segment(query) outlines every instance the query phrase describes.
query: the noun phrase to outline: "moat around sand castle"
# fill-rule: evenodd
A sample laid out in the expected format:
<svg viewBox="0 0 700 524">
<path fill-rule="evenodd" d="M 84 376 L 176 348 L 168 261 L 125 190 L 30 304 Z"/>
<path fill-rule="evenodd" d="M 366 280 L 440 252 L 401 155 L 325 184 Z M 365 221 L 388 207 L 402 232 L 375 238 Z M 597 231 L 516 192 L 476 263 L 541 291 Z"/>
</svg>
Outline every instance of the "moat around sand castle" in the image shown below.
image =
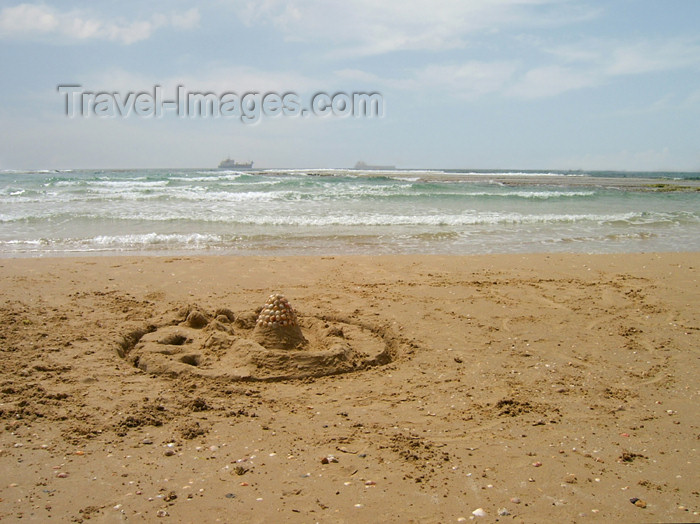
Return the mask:
<svg viewBox="0 0 700 524">
<path fill-rule="evenodd" d="M 283 380 L 345 373 L 387 364 L 395 359 L 400 349 L 399 339 L 386 328 L 370 325 L 356 320 L 327 316 L 300 316 L 281 293 L 272 293 L 262 307 L 253 310 L 236 313 L 226 308 L 210 311 L 191 305 L 181 310 L 176 318 L 160 326 L 148 326 L 125 335 L 116 348 L 119 354 L 139 368 L 149 373 L 173 375 L 185 374 L 234 380 Z"/>
</svg>

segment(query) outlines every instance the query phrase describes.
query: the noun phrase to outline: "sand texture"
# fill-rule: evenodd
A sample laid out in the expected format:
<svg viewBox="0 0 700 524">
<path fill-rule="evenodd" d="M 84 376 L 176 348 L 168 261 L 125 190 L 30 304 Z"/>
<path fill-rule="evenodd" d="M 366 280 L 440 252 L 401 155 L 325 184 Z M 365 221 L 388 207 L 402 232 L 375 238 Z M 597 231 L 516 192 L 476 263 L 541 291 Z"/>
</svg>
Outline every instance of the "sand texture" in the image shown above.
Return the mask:
<svg viewBox="0 0 700 524">
<path fill-rule="evenodd" d="M 323 257 L 125 257 L 0 260 L 0 519 L 4 522 L 422 522 L 699 522 L 700 505 L 700 294 L 697 253 L 682 254 Z M 268 302 L 272 293 L 283 293 L 289 304 Z"/>
</svg>

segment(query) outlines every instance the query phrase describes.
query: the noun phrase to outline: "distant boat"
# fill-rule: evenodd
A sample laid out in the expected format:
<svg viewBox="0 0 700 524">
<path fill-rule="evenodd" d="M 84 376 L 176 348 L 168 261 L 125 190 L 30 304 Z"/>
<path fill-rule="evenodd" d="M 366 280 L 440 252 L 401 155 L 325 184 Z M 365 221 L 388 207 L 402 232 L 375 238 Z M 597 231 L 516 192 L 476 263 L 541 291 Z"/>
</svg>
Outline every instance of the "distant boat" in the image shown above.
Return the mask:
<svg viewBox="0 0 700 524">
<path fill-rule="evenodd" d="M 369 165 L 362 161 L 358 161 L 354 168 L 360 170 L 394 170 L 397 168 L 392 165 Z"/>
<path fill-rule="evenodd" d="M 228 158 L 220 162 L 218 168 L 223 169 L 228 169 L 247 170 L 253 168 L 253 162 L 237 162 L 230 158 Z"/>
</svg>

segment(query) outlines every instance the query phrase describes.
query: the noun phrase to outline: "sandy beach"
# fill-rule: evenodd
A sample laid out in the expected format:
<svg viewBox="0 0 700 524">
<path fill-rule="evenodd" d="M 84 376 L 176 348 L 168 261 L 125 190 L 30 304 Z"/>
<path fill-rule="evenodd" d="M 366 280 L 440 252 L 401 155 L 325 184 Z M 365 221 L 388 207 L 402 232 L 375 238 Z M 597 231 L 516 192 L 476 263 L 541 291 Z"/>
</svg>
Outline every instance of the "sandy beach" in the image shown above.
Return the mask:
<svg viewBox="0 0 700 524">
<path fill-rule="evenodd" d="M 700 296 L 697 253 L 609 255 L 557 254 L 466 256 L 193 257 L 94 257 L 0 260 L 0 418 L 0 519 L 4 522 L 367 522 L 700 522 L 699 440 Z M 256 314 L 272 292 L 283 293 L 296 312 L 305 343 L 291 350 L 256 346 Z"/>
</svg>

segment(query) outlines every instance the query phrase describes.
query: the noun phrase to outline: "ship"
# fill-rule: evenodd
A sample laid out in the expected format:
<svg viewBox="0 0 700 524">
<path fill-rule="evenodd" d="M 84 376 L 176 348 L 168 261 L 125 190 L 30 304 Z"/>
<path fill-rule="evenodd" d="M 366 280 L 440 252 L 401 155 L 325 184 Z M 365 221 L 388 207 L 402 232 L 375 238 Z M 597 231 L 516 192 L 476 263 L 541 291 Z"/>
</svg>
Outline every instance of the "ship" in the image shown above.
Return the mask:
<svg viewBox="0 0 700 524">
<path fill-rule="evenodd" d="M 354 169 L 361 170 L 394 170 L 397 168 L 392 165 L 369 165 L 362 161 L 358 161 L 355 165 Z"/>
<path fill-rule="evenodd" d="M 222 169 L 246 170 L 253 169 L 253 161 L 247 162 L 237 162 L 230 158 L 226 159 L 221 161 L 217 168 Z"/>
</svg>

